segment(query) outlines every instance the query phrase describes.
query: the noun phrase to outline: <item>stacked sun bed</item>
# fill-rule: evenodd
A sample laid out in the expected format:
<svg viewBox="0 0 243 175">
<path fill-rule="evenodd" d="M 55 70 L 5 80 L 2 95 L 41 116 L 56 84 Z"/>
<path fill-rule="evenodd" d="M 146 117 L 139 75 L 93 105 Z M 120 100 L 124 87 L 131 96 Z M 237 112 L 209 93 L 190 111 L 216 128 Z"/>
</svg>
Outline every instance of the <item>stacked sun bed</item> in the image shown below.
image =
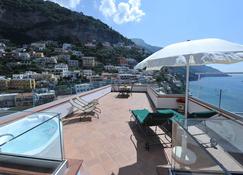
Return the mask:
<svg viewBox="0 0 243 175">
<path fill-rule="evenodd" d="M 184 115 L 183 115 L 179 113 L 174 110 L 169 109 L 165 110 L 158 110 L 155 112 L 150 112 L 146 109 L 139 109 L 135 110 L 131 110 L 131 117 L 133 117 L 134 118 L 137 125 L 143 133 L 145 141 L 145 149 L 149 151 L 150 145 L 156 144 L 158 143 L 151 143 L 151 137 L 161 135 L 156 133 L 157 129 L 158 128 L 155 128 L 155 132 L 151 135 L 152 134 L 148 134 L 147 130 L 152 126 L 159 127 L 164 131 L 163 135 L 167 136 L 167 135 L 171 136 L 172 128 L 172 123 L 175 122 L 183 122 L 185 118 Z M 188 113 L 188 118 L 209 118 L 217 114 L 217 112 L 213 111 L 204 111 L 202 112 L 196 112 L 189 114 Z"/>
</svg>

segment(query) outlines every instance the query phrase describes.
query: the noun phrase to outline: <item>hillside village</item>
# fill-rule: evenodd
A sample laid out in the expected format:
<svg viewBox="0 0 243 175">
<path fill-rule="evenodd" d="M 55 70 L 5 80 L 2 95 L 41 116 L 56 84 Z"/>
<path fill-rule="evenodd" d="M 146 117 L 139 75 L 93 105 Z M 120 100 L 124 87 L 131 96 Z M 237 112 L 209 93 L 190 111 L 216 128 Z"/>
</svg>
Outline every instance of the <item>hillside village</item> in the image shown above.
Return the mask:
<svg viewBox="0 0 243 175">
<path fill-rule="evenodd" d="M 88 42 L 79 46 L 68 43 L 60 43 L 53 41 L 46 41 L 34 42 L 29 44 L 25 44 L 19 47 L 7 40 L 1 40 L 0 45 L 0 91 L 2 92 L 1 97 L 5 104 L 0 104 L 0 107 L 27 106 L 38 105 L 52 101 L 59 96 L 67 95 L 84 92 L 108 84 L 127 81 L 141 83 L 151 83 L 155 81 L 150 72 L 140 72 L 132 68 L 137 64 L 139 58 L 145 57 L 149 54 L 144 50 L 135 45 L 125 45 L 124 43 L 112 44 L 108 42 L 98 43 L 96 41 Z M 112 52 L 112 57 L 108 58 L 109 52 Z M 135 58 L 129 57 L 125 57 L 124 55 L 134 56 Z M 105 53 L 98 53 L 103 51 Z"/>
</svg>

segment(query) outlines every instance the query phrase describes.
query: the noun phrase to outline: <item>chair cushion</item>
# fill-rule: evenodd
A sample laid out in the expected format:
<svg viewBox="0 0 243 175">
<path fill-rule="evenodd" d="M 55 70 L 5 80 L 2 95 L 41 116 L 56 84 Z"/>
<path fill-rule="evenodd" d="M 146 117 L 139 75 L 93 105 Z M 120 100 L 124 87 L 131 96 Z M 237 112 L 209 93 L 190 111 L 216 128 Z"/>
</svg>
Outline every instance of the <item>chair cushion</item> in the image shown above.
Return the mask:
<svg viewBox="0 0 243 175">
<path fill-rule="evenodd" d="M 165 109 L 167 110 L 157 110 L 157 112 L 165 115 L 170 115 L 174 116 L 170 119 L 173 121 L 173 120 L 180 121 L 184 119 L 185 118 L 184 115 L 181 114 L 175 111 L 170 109 Z"/>
<path fill-rule="evenodd" d="M 217 114 L 217 112 L 215 111 L 204 111 L 200 112 L 194 112 L 188 115 L 188 118 L 209 118 Z"/>
<path fill-rule="evenodd" d="M 166 109 L 162 110 L 157 110 L 158 113 L 165 115 L 171 115 L 169 116 L 174 115 L 174 110 L 169 109 Z"/>
<path fill-rule="evenodd" d="M 131 110 L 132 113 L 137 119 L 141 124 L 143 124 L 148 116 L 149 116 L 150 112 L 146 109 L 142 109 L 138 110 Z"/>
</svg>

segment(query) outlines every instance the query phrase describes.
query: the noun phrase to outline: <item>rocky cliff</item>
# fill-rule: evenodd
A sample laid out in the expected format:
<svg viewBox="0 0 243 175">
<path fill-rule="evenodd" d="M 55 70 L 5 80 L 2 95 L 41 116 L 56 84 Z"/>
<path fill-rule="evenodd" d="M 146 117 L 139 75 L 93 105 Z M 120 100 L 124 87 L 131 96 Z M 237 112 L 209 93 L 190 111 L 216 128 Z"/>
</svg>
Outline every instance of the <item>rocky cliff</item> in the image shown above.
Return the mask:
<svg viewBox="0 0 243 175">
<path fill-rule="evenodd" d="M 126 38 L 103 23 L 99 20 L 92 18 L 94 17 L 87 16 L 81 13 L 75 12 L 60 6 L 57 4 L 52 2 L 41 0 L 0 0 L 0 38 L 10 39 L 14 42 L 27 43 L 34 41 L 45 40 L 54 40 L 62 42 L 70 42 L 74 43 L 79 42 L 85 42 L 95 40 L 99 42 L 108 41 L 106 42 L 114 43 L 123 42 L 128 44 L 133 42 Z"/>
</svg>

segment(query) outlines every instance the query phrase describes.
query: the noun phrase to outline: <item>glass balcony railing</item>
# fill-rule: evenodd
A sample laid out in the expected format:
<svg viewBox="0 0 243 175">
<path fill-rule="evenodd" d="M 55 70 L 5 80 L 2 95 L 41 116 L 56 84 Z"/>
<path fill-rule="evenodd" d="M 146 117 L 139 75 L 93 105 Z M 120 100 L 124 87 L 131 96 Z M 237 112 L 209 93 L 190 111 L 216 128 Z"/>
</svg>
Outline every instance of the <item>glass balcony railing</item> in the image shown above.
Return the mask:
<svg viewBox="0 0 243 175">
<path fill-rule="evenodd" d="M 11 117 L 20 117 L 21 119 L 14 121 L 10 123 L 1 125 L 0 130 L 0 155 L 8 155 L 30 157 L 32 158 L 43 159 L 63 161 L 63 146 L 62 129 L 62 125 L 59 114 L 46 112 L 40 112 L 36 113 L 24 111 L 23 112 L 19 112 L 8 115 L 4 115 L 2 119 L 6 118 L 11 119 Z"/>
<path fill-rule="evenodd" d="M 236 114 L 238 115 L 242 115 L 243 117 L 243 111 L 242 107 L 243 101 L 242 95 L 243 97 L 243 92 L 241 89 L 237 91 L 229 89 L 224 89 L 226 88 L 219 89 L 203 86 L 194 86 L 190 88 L 190 95 L 195 98 L 196 98 L 205 102 L 213 105 L 217 107 Z"/>
<path fill-rule="evenodd" d="M 235 121 L 226 119 L 220 116 L 216 116 L 209 119 L 189 119 L 181 121 L 180 123 L 176 122 L 173 125 L 173 129 L 172 136 L 173 140 L 172 145 L 172 166 L 173 170 L 181 171 L 185 171 L 203 174 L 232 174 L 236 173 L 241 174 L 243 173 L 243 135 L 242 137 L 243 129 L 241 121 Z"/>
</svg>

